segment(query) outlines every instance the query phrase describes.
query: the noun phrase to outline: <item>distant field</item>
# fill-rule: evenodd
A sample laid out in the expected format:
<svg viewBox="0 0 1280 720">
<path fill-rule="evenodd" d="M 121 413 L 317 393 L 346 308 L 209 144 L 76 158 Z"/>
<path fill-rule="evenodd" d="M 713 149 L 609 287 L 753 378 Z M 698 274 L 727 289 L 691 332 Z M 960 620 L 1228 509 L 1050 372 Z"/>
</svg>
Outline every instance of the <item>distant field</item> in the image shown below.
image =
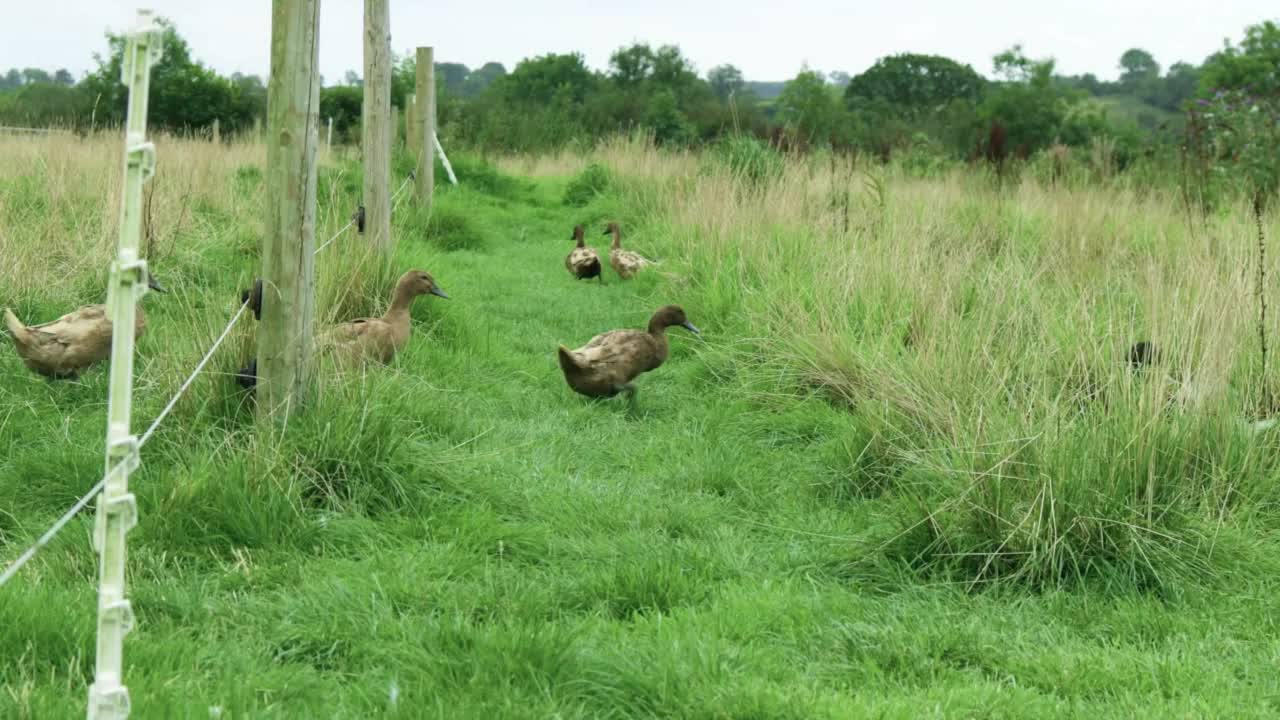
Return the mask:
<svg viewBox="0 0 1280 720">
<path fill-rule="evenodd" d="M 260 433 L 231 375 L 252 353 L 254 323 L 243 324 L 149 446 L 134 482 L 141 522 L 130 536 L 130 593 L 140 623 L 125 645 L 134 717 L 678 718 L 1275 717 L 1280 689 L 1273 663 L 1280 650 L 1280 433 L 1252 434 L 1245 423 L 1259 412 L 1252 225 L 1242 207 L 1192 219 L 1175 197 L 1120 176 L 1047 184 L 958 170 L 921 178 L 900 169 L 778 157 L 754 145 L 689 155 L 617 140 L 590 153 L 480 160 L 457 154 L 458 189 L 440 183 L 433 213 L 402 204 L 394 219 L 401 269 L 428 269 L 452 298 L 417 301 L 411 345 L 391 366 L 355 376 L 324 372 L 315 405 L 278 434 Z M 149 423 L 228 317 L 259 264 L 264 147 L 161 138 L 147 244 L 153 269 L 172 292 L 145 298 L 151 329 L 139 344 L 135 418 Z M 118 220 L 119 137 L 78 140 L 0 137 L 0 303 L 34 323 L 101 299 Z M 0 562 L 9 562 L 100 476 L 107 376 L 102 368 L 61 384 L 32 377 L 0 339 Z M 0 595 L 0 718 L 77 717 L 93 672 L 96 569 L 85 512 Z M 638 403 L 585 401 L 566 388 L 554 352 L 607 329 L 642 326 L 656 306 L 679 302 L 704 336 L 673 332 L 669 364 L 639 379 Z M 348 234 L 318 258 L 318 312 L 323 323 L 383 311 L 387 289 L 368 274 L 362 238 Z M 600 249 L 607 221 L 622 222 L 627 244 L 662 263 L 633 281 L 574 282 L 561 265 L 577 222 Z M 329 238 L 357 204 L 361 169 L 348 153 L 322 159 L 317 238 Z M 1135 373 L 1125 360 L 1131 342 L 1158 342 L 1164 362 Z"/>
</svg>

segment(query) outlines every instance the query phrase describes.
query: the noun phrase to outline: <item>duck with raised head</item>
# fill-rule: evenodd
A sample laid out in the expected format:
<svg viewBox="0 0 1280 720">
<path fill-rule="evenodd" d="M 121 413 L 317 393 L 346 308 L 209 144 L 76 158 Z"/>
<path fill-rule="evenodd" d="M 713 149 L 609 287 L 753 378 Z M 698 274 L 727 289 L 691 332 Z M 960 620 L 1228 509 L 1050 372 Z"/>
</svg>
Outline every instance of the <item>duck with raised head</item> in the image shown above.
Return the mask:
<svg viewBox="0 0 1280 720">
<path fill-rule="evenodd" d="M 669 327 L 680 326 L 696 334 L 701 333 L 687 318 L 682 308 L 675 305 L 669 305 L 661 308 L 652 315 L 646 330 L 616 330 L 595 336 L 586 345 L 575 350 L 560 346 L 558 352 L 560 366 L 569 385 L 575 392 L 592 397 L 611 397 L 623 392 L 634 395 L 635 388 L 632 382 L 637 376 L 660 367 L 668 357 L 669 345 L 665 331 Z"/>
<path fill-rule="evenodd" d="M 394 291 L 391 305 L 382 317 L 372 318 L 360 318 L 335 326 L 323 337 L 322 344 L 328 350 L 346 359 L 355 360 L 373 359 L 387 364 L 406 346 L 410 336 L 410 308 L 414 300 L 419 296 L 428 294 L 447 299 L 448 295 L 440 289 L 430 274 L 420 270 L 410 270 L 401 276 Z"/>
<path fill-rule="evenodd" d="M 585 228 L 581 225 L 575 225 L 572 239 L 576 242 L 576 246 L 565 259 L 566 269 L 578 280 L 596 278 L 603 282 L 602 269 L 600 258 L 595 250 L 585 245 Z"/>
<path fill-rule="evenodd" d="M 8 309 L 3 310 L 5 321 L 12 336 L 17 353 L 29 369 L 50 379 L 71 379 L 87 368 L 106 359 L 110 355 L 112 340 L 112 324 L 108 308 L 103 303 L 83 306 L 53 321 L 36 326 L 26 326 Z M 146 325 L 146 316 L 140 304 L 135 311 L 135 339 L 144 336 Z M 148 273 L 148 286 L 159 293 L 168 292 Z"/>
<path fill-rule="evenodd" d="M 610 262 L 611 266 L 619 276 L 625 279 L 632 278 L 653 262 L 632 251 L 626 250 L 621 247 L 621 233 L 619 224 L 615 222 L 610 222 L 605 231 L 605 235 L 612 235 L 612 240 L 610 252 Z"/>
</svg>

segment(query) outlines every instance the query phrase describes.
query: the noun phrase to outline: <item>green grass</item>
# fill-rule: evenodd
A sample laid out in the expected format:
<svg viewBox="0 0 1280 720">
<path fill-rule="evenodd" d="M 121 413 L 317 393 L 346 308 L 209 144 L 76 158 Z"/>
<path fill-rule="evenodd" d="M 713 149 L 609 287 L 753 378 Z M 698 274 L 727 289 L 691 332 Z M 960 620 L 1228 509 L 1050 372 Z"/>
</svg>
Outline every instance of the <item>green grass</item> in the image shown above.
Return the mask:
<svg viewBox="0 0 1280 720">
<path fill-rule="evenodd" d="M 932 457 L 900 458 L 871 414 L 852 411 L 821 388 L 799 391 L 779 363 L 760 360 L 760 328 L 739 306 L 747 289 L 710 280 L 687 289 L 659 272 L 603 284 L 574 282 L 562 268 L 572 226 L 635 211 L 617 194 L 597 195 L 582 209 L 564 206 L 567 179 L 510 180 L 490 171 L 475 189 L 460 168 L 461 189 L 441 188 L 434 217 L 399 213 L 399 267 L 428 269 L 453 299 L 416 302 L 412 343 L 393 365 L 361 376 L 328 377 L 312 408 L 280 435 L 260 435 L 228 375 L 248 355 L 253 329 L 248 322 L 152 442 L 133 481 L 142 519 L 130 538 L 130 592 L 140 623 L 125 645 L 134 717 L 294 717 L 586 718 L 1273 717 L 1280 708 L 1275 617 L 1280 617 L 1273 535 L 1265 519 L 1222 528 L 1224 536 L 1245 536 L 1220 573 L 1176 575 L 1154 586 L 1107 569 L 1067 589 L 1007 582 L 976 590 L 951 576 L 919 571 L 903 519 L 917 516 Z M 42 718 L 79 715 L 94 662 L 95 565 L 87 512 L 0 594 L 0 717 Z M 74 383 L 51 384 L 31 375 L 5 350 L 0 367 L 0 558 L 12 558 L 100 475 L 107 377 L 101 367 Z M 184 233 L 188 251 L 169 257 L 170 296 L 148 296 L 152 332 L 140 342 L 135 418 L 148 424 L 225 318 L 257 262 L 242 247 L 257 185 L 252 171 L 230 178 L 236 203 L 211 203 Z M 642 326 L 656 306 L 679 302 L 704 333 L 701 339 L 673 330 L 669 364 L 639 380 L 639 403 L 589 401 L 568 391 L 556 365 L 556 344 L 577 345 L 603 329 Z M 356 184 L 339 172 L 322 195 L 321 238 L 343 223 Z M 318 261 L 322 277 L 340 277 L 360 239 L 348 235 Z M 43 296 L 21 308 L 43 318 L 61 309 Z"/>
</svg>

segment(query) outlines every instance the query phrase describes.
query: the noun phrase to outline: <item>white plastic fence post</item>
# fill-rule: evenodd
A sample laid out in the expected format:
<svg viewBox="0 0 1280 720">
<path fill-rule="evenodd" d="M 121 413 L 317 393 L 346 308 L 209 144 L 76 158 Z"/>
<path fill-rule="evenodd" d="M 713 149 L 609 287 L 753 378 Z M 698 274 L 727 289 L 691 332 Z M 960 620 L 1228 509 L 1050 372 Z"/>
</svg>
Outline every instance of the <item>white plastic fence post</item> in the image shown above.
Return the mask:
<svg viewBox="0 0 1280 720">
<path fill-rule="evenodd" d="M 123 638 L 132 628 L 134 617 L 125 593 L 126 534 L 137 522 L 136 498 L 128 491 L 128 474 L 139 465 L 138 439 L 131 431 L 131 403 L 136 303 L 148 288 L 146 263 L 139 255 L 142 186 L 155 172 L 155 146 L 146 141 L 146 130 L 150 67 L 162 57 L 161 34 L 149 11 L 139 9 L 136 28 L 128 35 L 122 66 L 122 81 L 129 87 L 123 187 L 118 256 L 112 267 L 108 304 L 113 326 L 106 446 L 106 475 L 104 489 L 98 501 L 94 540 L 101 559 L 95 677 L 89 690 L 87 715 L 90 720 L 116 720 L 128 717 L 130 707 L 128 692 L 122 681 Z"/>
<path fill-rule="evenodd" d="M 451 182 L 452 185 L 457 186 L 458 182 L 450 163 L 436 134 L 433 133 L 433 138 L 435 146 L 441 157 L 443 165 Z"/>
</svg>

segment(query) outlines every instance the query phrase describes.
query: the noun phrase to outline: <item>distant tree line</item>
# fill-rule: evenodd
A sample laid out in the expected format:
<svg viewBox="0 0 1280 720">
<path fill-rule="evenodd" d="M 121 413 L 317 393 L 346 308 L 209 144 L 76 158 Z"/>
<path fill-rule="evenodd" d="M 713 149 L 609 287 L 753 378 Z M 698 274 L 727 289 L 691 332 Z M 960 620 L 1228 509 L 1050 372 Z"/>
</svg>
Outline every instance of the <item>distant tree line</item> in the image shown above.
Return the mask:
<svg viewBox="0 0 1280 720">
<path fill-rule="evenodd" d="M 1145 49 L 1129 49 L 1118 59 L 1119 78 L 1109 83 L 1091 75 L 1056 75 L 1053 59 L 1032 58 L 1018 45 L 994 57 L 991 80 L 962 63 L 937 55 L 901 54 L 883 58 L 858 75 L 805 69 L 786 83 L 748 82 L 738 68 L 725 64 L 700 73 L 676 46 L 638 43 L 615 50 L 605 71 L 589 69 L 580 53 L 551 54 L 525 59 L 510 71 L 494 61 L 475 69 L 453 62 L 436 63 L 438 120 L 454 141 L 501 151 L 535 151 L 594 141 L 617 132 L 643 131 L 665 146 L 703 145 L 729 134 L 753 136 L 792 149 L 823 147 L 882 156 L 924 148 L 943 157 L 964 158 L 992 152 L 993 128 L 999 126 L 1001 152 L 1026 155 L 1054 144 L 1081 146 L 1105 137 L 1125 156 L 1171 144 L 1191 102 L 1224 89 L 1246 89 L 1257 94 L 1276 93 L 1280 63 L 1280 29 L 1272 21 L 1249 27 L 1239 44 L 1227 44 L 1199 65 L 1176 63 L 1166 69 Z M 165 24 L 165 55 L 152 74 L 151 124 L 175 132 L 203 132 L 217 119 L 226 135 L 247 128 L 265 115 L 266 86 L 256 74 L 223 76 L 191 57 L 190 48 L 170 22 Z M 118 77 L 125 39 L 108 34 L 108 54 L 95 57 L 97 67 L 77 82 L 66 70 L 12 69 L 0 76 L 0 124 L 84 128 L 122 122 L 127 97 Z M 320 114 L 333 120 L 338 137 L 357 138 L 363 92 L 359 74 L 349 70 L 340 83 L 322 87 Z M 396 56 L 393 69 L 392 103 L 402 108 L 415 85 L 415 58 Z"/>
</svg>

